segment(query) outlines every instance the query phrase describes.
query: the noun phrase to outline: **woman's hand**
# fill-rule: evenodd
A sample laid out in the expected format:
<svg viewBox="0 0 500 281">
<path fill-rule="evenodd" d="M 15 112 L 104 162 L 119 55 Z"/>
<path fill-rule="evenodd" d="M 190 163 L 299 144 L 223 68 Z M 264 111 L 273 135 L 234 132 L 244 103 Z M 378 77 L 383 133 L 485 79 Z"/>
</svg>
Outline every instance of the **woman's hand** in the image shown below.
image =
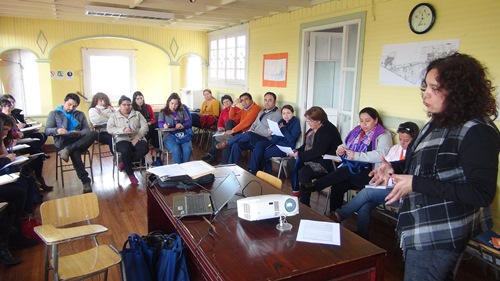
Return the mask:
<svg viewBox="0 0 500 281">
<path fill-rule="evenodd" d="M 10 159 L 11 162 L 14 161 L 17 156 L 15 153 L 10 153 L 5 156 L 9 159 Z"/>
<path fill-rule="evenodd" d="M 26 126 L 26 124 L 22 123 L 18 123 L 17 126 L 19 129 L 25 128 Z"/>
<path fill-rule="evenodd" d="M 220 132 L 224 131 L 226 129 L 223 127 L 219 127 L 216 129 Z"/>
<path fill-rule="evenodd" d="M 395 183 L 393 189 L 389 195 L 385 198 L 386 202 L 386 204 L 391 204 L 396 202 L 402 198 L 404 196 L 412 192 L 412 183 L 413 175 L 392 175 L 393 178 Z"/>
<path fill-rule="evenodd" d="M 339 156 L 343 156 L 346 152 L 346 148 L 343 146 L 339 146 L 336 151 L 336 154 Z"/>
<path fill-rule="evenodd" d="M 123 132 L 124 132 L 128 134 L 134 133 L 133 132 L 133 130 L 132 129 L 127 127 L 128 128 L 124 128 Z"/>
<path fill-rule="evenodd" d="M 268 129 L 268 133 L 269 135 L 273 135 L 272 130 L 270 129 Z"/>
<path fill-rule="evenodd" d="M 163 126 L 163 128 L 169 128 L 169 127 L 168 123 L 164 123 Z"/>
<path fill-rule="evenodd" d="M 183 124 L 179 123 L 178 122 L 175 126 L 175 129 L 179 130 L 184 128 Z"/>
<path fill-rule="evenodd" d="M 355 154 L 356 153 L 352 150 L 345 150 L 345 154 L 348 159 L 353 159 Z"/>
<path fill-rule="evenodd" d="M 370 180 L 370 184 L 379 185 L 387 185 L 389 178 L 391 178 L 394 172 L 394 171 L 390 163 L 383 157 L 381 157 L 381 160 L 382 164 L 377 168 L 371 171 L 369 174 L 370 177 L 374 177 Z"/>
<path fill-rule="evenodd" d="M 131 144 L 134 146 L 141 140 L 135 138 L 131 140 Z"/>
<path fill-rule="evenodd" d="M 291 157 L 292 157 L 296 159 L 298 154 L 298 151 L 295 150 L 291 153 L 287 155 Z"/>
</svg>

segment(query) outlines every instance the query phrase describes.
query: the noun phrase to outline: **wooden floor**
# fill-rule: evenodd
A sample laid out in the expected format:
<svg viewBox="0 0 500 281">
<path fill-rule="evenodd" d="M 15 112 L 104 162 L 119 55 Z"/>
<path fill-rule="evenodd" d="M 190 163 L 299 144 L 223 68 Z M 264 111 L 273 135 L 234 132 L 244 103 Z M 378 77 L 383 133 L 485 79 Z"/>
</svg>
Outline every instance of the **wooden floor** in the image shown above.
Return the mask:
<svg viewBox="0 0 500 281">
<path fill-rule="evenodd" d="M 108 227 L 109 231 L 99 237 L 100 243 L 110 244 L 121 250 L 125 241 L 130 233 L 137 233 L 142 235 L 147 233 L 145 173 L 135 172 L 140 182 L 139 186 L 129 185 L 128 179 L 124 173 L 120 173 L 120 187 L 112 173 L 112 163 L 111 158 L 102 158 L 104 171 L 100 172 L 98 157 L 94 157 L 94 182 L 93 186 L 94 192 L 98 195 L 101 213 L 96 222 Z M 371 242 L 387 250 L 387 260 L 385 272 L 385 280 L 402 280 L 404 271 L 401 254 L 397 246 L 394 231 L 394 223 L 375 214 L 375 218 L 372 223 L 370 237 Z M 12 251 L 13 255 L 24 260 L 21 264 L 14 266 L 6 266 L 0 263 L 0 280 L 4 281 L 17 280 L 43 280 L 43 261 L 44 246 L 41 242 L 39 245 L 31 249 Z M 56 182 L 55 175 L 54 152 L 52 157 L 45 161 L 44 172 L 45 179 L 49 185 L 54 185 L 54 191 L 44 194 L 44 200 L 48 200 L 82 193 L 82 185 L 74 172 L 65 173 L 65 188 L 61 188 L 60 180 Z M 485 272 L 476 259 L 466 254 L 459 268 L 457 280 L 495 280 L 495 276 L 488 268 Z M 326 196 L 313 194 L 311 204 L 316 211 L 323 213 Z M 119 267 L 113 267 L 110 272 L 108 280 L 121 280 Z M 354 217 L 342 223 L 349 229 L 355 230 L 356 222 Z M 282 175 L 284 192 L 291 193 L 290 182 Z M 195 144 L 193 159 L 199 159 L 203 153 Z M 76 250 L 89 243 L 75 244 L 69 247 L 69 251 Z M 246 165 L 246 159 L 241 159 L 240 163 L 242 166 Z M 95 276 L 92 280 L 101 280 Z"/>
</svg>

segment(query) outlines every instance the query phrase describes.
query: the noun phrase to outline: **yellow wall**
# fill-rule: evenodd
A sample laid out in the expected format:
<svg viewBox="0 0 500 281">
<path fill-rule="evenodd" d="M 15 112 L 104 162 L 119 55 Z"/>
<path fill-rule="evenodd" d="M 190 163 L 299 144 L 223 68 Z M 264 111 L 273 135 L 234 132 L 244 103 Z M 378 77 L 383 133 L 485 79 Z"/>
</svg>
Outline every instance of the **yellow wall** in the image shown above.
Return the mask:
<svg viewBox="0 0 500 281">
<path fill-rule="evenodd" d="M 484 63 L 489 68 L 493 83 L 498 87 L 500 76 L 500 53 L 497 49 L 500 45 L 500 21 L 497 14 L 500 9 L 500 0 L 440 0 L 426 1 L 433 5 L 437 13 L 437 20 L 431 31 L 422 35 L 416 35 L 408 29 L 408 13 L 420 0 L 335 0 L 308 8 L 271 16 L 249 22 L 249 79 L 248 90 L 261 105 L 265 91 L 274 91 L 281 102 L 289 102 L 297 105 L 300 99 L 299 86 L 300 50 L 300 25 L 323 20 L 329 20 L 359 12 L 366 12 L 365 35 L 361 38 L 364 44 L 360 90 L 360 107 L 369 106 L 375 107 L 384 115 L 421 120 L 427 120 L 421 105 L 419 87 L 404 87 L 384 86 L 379 84 L 379 63 L 383 46 L 387 44 L 405 43 L 449 39 L 460 39 L 460 52 L 471 54 Z M 51 52 L 58 45 L 77 39 L 98 36 L 115 36 L 134 39 L 156 46 L 168 57 L 170 77 L 163 77 L 177 92 L 185 78 L 180 67 L 176 65 L 181 56 L 188 53 L 197 53 L 206 61 L 208 54 L 207 33 L 170 29 L 45 20 L 0 18 L 0 53 L 9 49 L 22 48 L 32 50 L 42 59 L 52 59 Z M 262 87 L 262 62 L 263 54 L 288 52 L 288 80 L 286 88 Z M 43 31 L 48 41 L 47 51 L 42 53 L 35 42 L 40 31 Z M 493 205 L 497 231 L 500 231 L 500 207 L 497 199 Z M 242 91 L 212 87 L 215 96 L 218 92 L 229 93 L 238 96 Z M 169 48 L 173 38 L 178 42 L 179 50 L 175 56 Z M 52 88 L 43 93 L 52 101 Z M 146 83 L 146 78 L 141 77 L 137 87 Z M 43 81 L 41 87 L 50 88 L 51 83 Z M 54 92 L 63 92 L 59 88 L 55 87 Z M 151 80 L 147 83 L 157 83 Z"/>
</svg>

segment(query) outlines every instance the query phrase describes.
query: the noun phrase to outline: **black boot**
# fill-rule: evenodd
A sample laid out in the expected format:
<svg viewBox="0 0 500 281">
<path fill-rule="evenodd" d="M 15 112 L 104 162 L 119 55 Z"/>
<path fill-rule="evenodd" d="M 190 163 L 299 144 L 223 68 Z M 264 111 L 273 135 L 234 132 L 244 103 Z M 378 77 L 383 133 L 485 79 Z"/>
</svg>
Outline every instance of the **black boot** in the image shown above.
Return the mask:
<svg viewBox="0 0 500 281">
<path fill-rule="evenodd" d="M 0 262 L 7 265 L 14 265 L 18 264 L 22 262 L 22 260 L 15 258 L 12 256 L 7 246 L 7 243 L 5 242 L 0 242 Z"/>
</svg>

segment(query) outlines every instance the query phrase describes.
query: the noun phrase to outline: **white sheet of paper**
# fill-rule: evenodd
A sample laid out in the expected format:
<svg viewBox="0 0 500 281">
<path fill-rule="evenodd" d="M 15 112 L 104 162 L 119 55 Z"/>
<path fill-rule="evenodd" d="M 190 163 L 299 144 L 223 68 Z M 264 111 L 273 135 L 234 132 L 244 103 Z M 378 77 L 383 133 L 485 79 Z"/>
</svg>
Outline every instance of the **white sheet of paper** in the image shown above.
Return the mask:
<svg viewBox="0 0 500 281">
<path fill-rule="evenodd" d="M 225 131 L 218 131 L 214 133 L 213 136 L 213 137 L 221 135 L 224 135 L 225 133 Z"/>
<path fill-rule="evenodd" d="M 281 131 L 277 122 L 273 121 L 274 120 L 267 119 L 269 125 L 269 129 L 271 130 L 273 135 L 284 137 L 284 136 Z"/>
<path fill-rule="evenodd" d="M 19 144 L 24 144 L 29 143 L 34 141 L 38 141 L 41 139 L 35 138 L 21 138 L 23 139 L 18 139 L 17 142 Z"/>
<path fill-rule="evenodd" d="M 9 163 L 2 167 L 2 169 L 6 168 L 12 165 L 20 164 L 30 159 L 24 156 L 17 156 L 13 161 Z"/>
<path fill-rule="evenodd" d="M 338 223 L 317 221 L 307 220 L 302 219 L 300 222 L 298 232 L 297 239 L 295 240 L 302 242 L 314 243 L 334 245 L 341 245 L 340 236 L 340 226 Z"/>
<path fill-rule="evenodd" d="M 158 176 L 166 176 L 173 177 L 177 176 L 188 175 L 193 178 L 196 178 L 203 175 L 214 172 L 215 168 L 209 164 L 203 161 L 192 161 L 179 164 L 173 164 L 156 167 L 151 168 L 146 171 L 152 173 Z"/>
<path fill-rule="evenodd" d="M 325 154 L 323 157 L 323 159 L 327 160 L 331 160 L 337 162 L 342 162 L 342 161 L 341 157 L 334 155 Z"/>
<path fill-rule="evenodd" d="M 7 174 L 0 176 L 0 185 L 9 184 L 7 183 L 15 182 L 19 177 L 20 176 L 16 173 L 11 173 L 13 174 Z"/>
<path fill-rule="evenodd" d="M 19 130 L 22 132 L 29 131 L 33 130 L 38 129 L 42 126 L 41 122 L 40 124 L 34 125 L 30 127 L 26 127 Z"/>
<path fill-rule="evenodd" d="M 287 147 L 278 145 L 276 145 L 279 149 L 288 155 L 288 154 L 293 153 L 293 149 L 292 151 L 291 147 Z"/>
</svg>

